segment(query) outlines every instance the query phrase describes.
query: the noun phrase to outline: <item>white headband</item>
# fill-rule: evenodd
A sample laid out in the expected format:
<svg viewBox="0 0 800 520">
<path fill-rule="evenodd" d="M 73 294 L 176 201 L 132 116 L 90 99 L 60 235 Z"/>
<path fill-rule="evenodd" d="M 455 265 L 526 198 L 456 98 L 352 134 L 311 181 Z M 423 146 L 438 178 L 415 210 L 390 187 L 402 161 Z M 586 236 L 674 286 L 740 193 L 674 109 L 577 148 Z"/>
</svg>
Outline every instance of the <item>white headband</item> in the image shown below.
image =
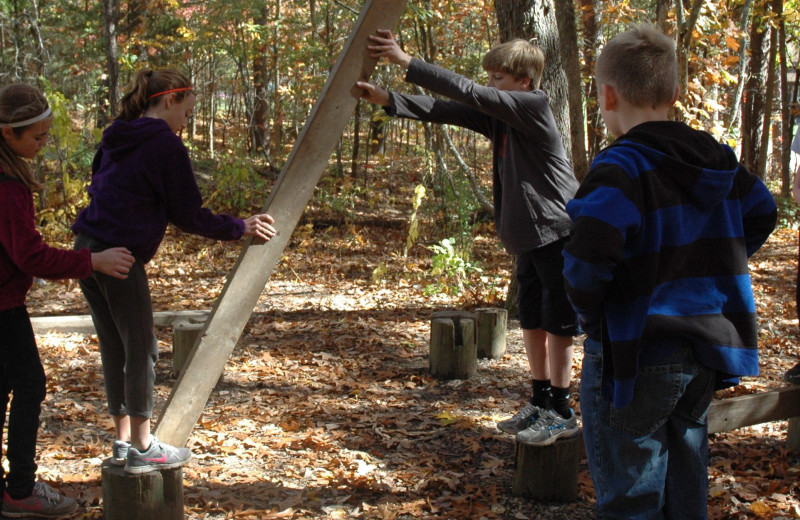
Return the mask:
<svg viewBox="0 0 800 520">
<path fill-rule="evenodd" d="M 26 120 L 10 123 L 0 123 L 0 127 L 5 127 L 16 128 L 31 125 L 45 119 L 51 115 L 52 111 L 49 106 L 42 114 Z"/>
</svg>

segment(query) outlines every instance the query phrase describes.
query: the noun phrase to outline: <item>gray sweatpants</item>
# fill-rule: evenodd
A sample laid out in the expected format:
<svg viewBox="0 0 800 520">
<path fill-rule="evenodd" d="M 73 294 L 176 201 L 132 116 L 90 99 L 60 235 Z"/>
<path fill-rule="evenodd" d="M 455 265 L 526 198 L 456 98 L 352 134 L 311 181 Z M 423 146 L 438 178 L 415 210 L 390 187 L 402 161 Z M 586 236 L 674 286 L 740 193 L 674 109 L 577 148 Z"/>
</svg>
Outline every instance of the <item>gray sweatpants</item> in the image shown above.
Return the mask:
<svg viewBox="0 0 800 520">
<path fill-rule="evenodd" d="M 151 297 L 144 265 L 137 260 L 131 268 L 128 279 L 122 280 L 97 272 L 80 281 L 80 286 L 90 308 L 92 318 L 98 337 L 104 376 L 104 383 L 107 396 L 108 410 L 111 415 L 126 415 L 151 418 L 153 409 L 153 393 L 155 376 L 154 365 L 158 358 L 158 347 L 153 328 L 153 317 Z M 111 247 L 84 235 L 77 235 L 75 249 L 87 247 L 94 252 Z"/>
</svg>

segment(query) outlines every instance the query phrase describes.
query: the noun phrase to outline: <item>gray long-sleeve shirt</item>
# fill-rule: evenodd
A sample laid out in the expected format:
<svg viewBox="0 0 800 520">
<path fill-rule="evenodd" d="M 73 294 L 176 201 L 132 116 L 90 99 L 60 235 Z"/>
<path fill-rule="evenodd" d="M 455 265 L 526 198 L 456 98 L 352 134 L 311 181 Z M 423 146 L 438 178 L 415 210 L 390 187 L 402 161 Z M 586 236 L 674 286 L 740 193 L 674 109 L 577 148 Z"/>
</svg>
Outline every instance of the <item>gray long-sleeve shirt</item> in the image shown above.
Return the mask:
<svg viewBox="0 0 800 520">
<path fill-rule="evenodd" d="M 562 144 L 546 94 L 540 90 L 530 91 L 504 91 L 478 84 L 469 79 L 418 59 L 412 59 L 405 80 L 447 97 L 453 101 L 440 100 L 427 96 L 390 93 L 391 106 L 385 108 L 390 115 L 464 127 L 485 135 L 493 143 L 493 195 L 497 233 L 509 254 L 519 254 L 548 244 L 568 235 L 571 224 L 566 211 L 566 203 L 573 198 L 578 186 Z"/>
</svg>

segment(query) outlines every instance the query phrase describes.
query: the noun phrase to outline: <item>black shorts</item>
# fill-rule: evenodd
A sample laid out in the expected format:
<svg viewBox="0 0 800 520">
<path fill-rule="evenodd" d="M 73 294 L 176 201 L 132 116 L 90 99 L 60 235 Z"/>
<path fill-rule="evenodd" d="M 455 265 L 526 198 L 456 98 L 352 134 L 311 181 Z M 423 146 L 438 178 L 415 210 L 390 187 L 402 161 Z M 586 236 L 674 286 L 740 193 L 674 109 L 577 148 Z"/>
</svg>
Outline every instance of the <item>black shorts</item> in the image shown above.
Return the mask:
<svg viewBox="0 0 800 520">
<path fill-rule="evenodd" d="M 567 238 L 563 239 L 517 255 L 516 277 L 518 281 L 518 304 L 521 329 L 543 329 L 547 332 L 561 336 L 573 336 L 577 335 L 576 315 L 567 298 L 563 276 L 564 262 L 562 251 Z"/>
</svg>

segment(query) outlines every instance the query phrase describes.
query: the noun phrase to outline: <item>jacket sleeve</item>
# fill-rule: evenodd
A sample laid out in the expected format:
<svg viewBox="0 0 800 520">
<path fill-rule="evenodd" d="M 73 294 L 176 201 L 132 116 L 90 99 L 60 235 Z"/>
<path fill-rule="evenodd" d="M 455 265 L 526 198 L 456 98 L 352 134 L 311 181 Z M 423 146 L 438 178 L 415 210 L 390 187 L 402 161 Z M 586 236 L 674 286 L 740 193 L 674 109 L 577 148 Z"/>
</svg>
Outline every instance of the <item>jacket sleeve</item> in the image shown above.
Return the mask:
<svg viewBox="0 0 800 520">
<path fill-rule="evenodd" d="M 743 226 L 748 257 L 755 253 L 765 242 L 774 229 L 777 223 L 777 206 L 771 193 L 764 183 L 756 176 L 748 173 L 742 165 L 740 171 L 743 187 L 741 191 L 743 193 L 742 202 Z"/>
<path fill-rule="evenodd" d="M 623 251 L 627 236 L 637 232 L 641 225 L 642 217 L 637 205 L 631 198 L 630 190 L 625 189 L 630 183 L 625 173 L 619 168 L 608 165 L 601 165 L 592 169 L 573 199 L 566 207 L 573 224 L 572 232 L 563 252 L 565 262 L 564 273 L 566 288 L 569 300 L 578 315 L 582 327 L 592 339 L 600 340 L 603 306 L 606 290 L 614 277 L 614 271 L 624 259 Z"/>
<path fill-rule="evenodd" d="M 471 108 L 489 119 L 502 121 L 525 135 L 537 136 L 548 128 L 552 128 L 552 113 L 546 94 L 540 90 L 532 91 L 504 91 L 482 85 L 463 76 L 415 58 L 411 61 L 405 80 Z"/>
<path fill-rule="evenodd" d="M 55 248 L 47 245 L 34 225 L 35 219 L 32 196 L 27 188 L 19 182 L 8 181 L 0 183 L 0 198 L 3 202 L 0 206 L 0 244 L 11 262 L 21 271 L 30 276 L 51 279 L 87 278 L 92 272 L 91 253 L 85 248 L 78 251 Z"/>
<path fill-rule="evenodd" d="M 241 238 L 244 232 L 244 221 L 226 214 L 215 214 L 203 206 L 203 200 L 195 178 L 187 150 L 178 137 L 174 136 L 177 142 L 173 141 L 174 150 L 162 156 L 169 158 L 163 181 L 167 207 L 168 220 L 184 231 L 217 240 L 235 240 Z"/>
</svg>

